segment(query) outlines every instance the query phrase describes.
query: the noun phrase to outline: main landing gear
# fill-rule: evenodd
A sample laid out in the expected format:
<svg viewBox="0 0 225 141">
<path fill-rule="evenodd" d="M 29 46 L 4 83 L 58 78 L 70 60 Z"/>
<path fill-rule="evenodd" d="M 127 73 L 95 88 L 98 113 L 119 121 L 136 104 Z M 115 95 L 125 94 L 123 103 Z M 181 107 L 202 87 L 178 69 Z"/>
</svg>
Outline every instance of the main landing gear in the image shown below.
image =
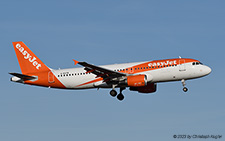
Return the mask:
<svg viewBox="0 0 225 141">
<path fill-rule="evenodd" d="M 114 89 L 110 91 L 110 95 L 113 97 L 114 97 L 118 94 L 117 93 Z"/>
<path fill-rule="evenodd" d="M 111 86 L 114 88 L 110 91 L 110 95 L 113 97 L 114 97 L 118 94 L 117 93 L 115 89 L 115 85 Z"/>
<path fill-rule="evenodd" d="M 120 87 L 120 92 L 117 96 L 117 99 L 121 101 L 124 99 L 124 94 L 123 96 L 122 92 L 125 88 L 123 86 L 121 89 Z"/>
<path fill-rule="evenodd" d="M 188 88 L 184 86 L 186 85 L 186 84 L 184 79 L 181 80 L 183 87 L 183 91 L 186 92 L 188 91 Z"/>
<path fill-rule="evenodd" d="M 112 87 L 114 88 L 110 91 L 110 95 L 114 97 L 115 97 L 117 95 L 117 97 L 118 100 L 122 101 L 124 98 L 124 94 L 123 96 L 122 92 L 125 88 L 126 87 L 121 87 L 120 90 L 120 94 L 119 92 L 118 96 L 117 93 L 115 90 L 115 87 Z"/>
</svg>

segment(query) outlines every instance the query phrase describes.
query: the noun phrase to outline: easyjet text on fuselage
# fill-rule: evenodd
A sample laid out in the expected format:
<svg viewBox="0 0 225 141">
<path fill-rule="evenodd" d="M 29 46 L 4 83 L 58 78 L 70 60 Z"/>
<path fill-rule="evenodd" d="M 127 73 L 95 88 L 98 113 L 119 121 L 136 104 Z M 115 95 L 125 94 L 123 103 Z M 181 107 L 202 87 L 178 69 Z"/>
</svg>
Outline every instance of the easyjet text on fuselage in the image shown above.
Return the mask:
<svg viewBox="0 0 225 141">
<path fill-rule="evenodd" d="M 177 65 L 177 61 L 175 60 L 171 61 L 167 60 L 168 61 L 154 62 L 148 64 L 149 67 L 154 66 L 158 66 L 171 65 Z"/>
</svg>

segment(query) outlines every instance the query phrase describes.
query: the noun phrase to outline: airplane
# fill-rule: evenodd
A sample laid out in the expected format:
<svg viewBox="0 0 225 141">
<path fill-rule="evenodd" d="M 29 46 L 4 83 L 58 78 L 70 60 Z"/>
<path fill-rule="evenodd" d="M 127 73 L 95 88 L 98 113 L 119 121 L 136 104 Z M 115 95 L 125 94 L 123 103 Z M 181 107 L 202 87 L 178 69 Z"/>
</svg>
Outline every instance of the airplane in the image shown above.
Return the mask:
<svg viewBox="0 0 225 141">
<path fill-rule="evenodd" d="M 110 95 L 113 97 L 117 97 L 118 100 L 122 101 L 124 98 L 122 91 L 128 87 L 130 91 L 136 91 L 140 93 L 152 93 L 156 92 L 157 88 L 157 83 L 164 82 L 177 81 L 181 81 L 183 87 L 183 91 L 186 92 L 188 91 L 185 81 L 191 79 L 199 78 L 207 75 L 211 73 L 211 68 L 203 64 L 199 61 L 194 59 L 182 58 L 168 59 L 139 62 L 118 64 L 97 66 L 86 62 L 81 62 L 73 59 L 75 65 L 79 64 L 84 67 L 80 68 L 60 69 L 57 70 L 49 68 L 21 41 L 17 42 L 12 42 L 15 50 L 22 74 L 20 73 L 8 73 L 14 76 L 11 77 L 11 81 L 26 84 L 47 87 L 51 88 L 70 89 L 111 88 Z M 116 88 L 120 88 L 119 94 L 117 94 Z"/>
</svg>

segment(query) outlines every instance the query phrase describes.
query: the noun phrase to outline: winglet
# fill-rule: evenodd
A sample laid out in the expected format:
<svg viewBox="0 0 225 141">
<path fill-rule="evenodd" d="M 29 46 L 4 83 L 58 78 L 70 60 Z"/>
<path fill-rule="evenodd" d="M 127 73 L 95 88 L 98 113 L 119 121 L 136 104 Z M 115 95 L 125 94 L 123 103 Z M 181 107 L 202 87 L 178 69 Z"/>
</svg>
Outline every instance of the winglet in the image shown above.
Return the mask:
<svg viewBox="0 0 225 141">
<path fill-rule="evenodd" d="M 76 65 L 80 62 L 73 59 L 74 63 L 74 65 Z"/>
</svg>

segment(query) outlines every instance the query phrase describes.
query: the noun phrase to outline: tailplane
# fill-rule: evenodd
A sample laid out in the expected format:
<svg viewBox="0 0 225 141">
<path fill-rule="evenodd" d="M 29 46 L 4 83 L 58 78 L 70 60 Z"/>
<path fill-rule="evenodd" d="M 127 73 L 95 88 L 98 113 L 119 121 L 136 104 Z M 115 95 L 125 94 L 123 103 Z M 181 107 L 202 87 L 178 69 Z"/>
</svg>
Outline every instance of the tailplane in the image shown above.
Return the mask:
<svg viewBox="0 0 225 141">
<path fill-rule="evenodd" d="M 51 70 L 35 55 L 22 41 L 18 41 L 20 42 L 13 42 L 13 44 L 17 57 L 22 73 L 23 74 L 33 73 L 47 71 Z"/>
<path fill-rule="evenodd" d="M 8 73 L 10 74 L 14 76 L 14 77 L 11 78 L 11 81 L 16 82 L 25 83 L 23 82 L 29 80 L 32 81 L 39 79 L 35 76 L 24 75 L 19 73 Z"/>
</svg>

